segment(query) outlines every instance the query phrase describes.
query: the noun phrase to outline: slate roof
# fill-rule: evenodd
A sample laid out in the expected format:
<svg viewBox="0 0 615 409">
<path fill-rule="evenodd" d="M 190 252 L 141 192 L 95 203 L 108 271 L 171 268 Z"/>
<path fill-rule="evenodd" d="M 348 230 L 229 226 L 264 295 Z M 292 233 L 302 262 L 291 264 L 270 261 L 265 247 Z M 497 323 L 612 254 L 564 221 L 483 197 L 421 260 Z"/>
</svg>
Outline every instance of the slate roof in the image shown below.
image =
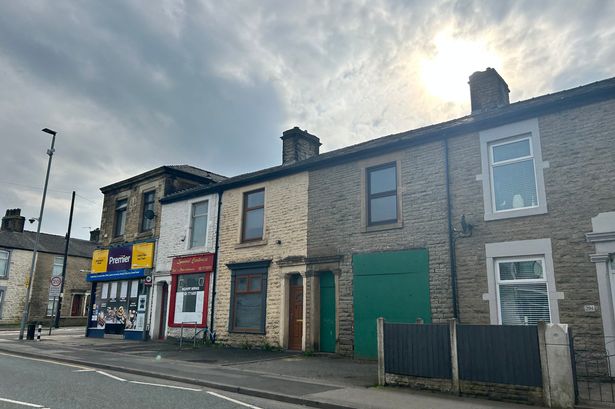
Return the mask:
<svg viewBox="0 0 615 409">
<path fill-rule="evenodd" d="M 7 249 L 17 249 L 33 251 L 36 238 L 36 232 L 30 231 L 17 232 L 9 231 L 0 231 L 0 247 Z M 63 255 L 65 244 L 65 236 L 42 233 L 40 235 L 38 250 L 40 252 Z M 91 258 L 93 251 L 97 248 L 97 244 L 86 240 L 70 238 L 68 255 L 71 256 Z"/>
<path fill-rule="evenodd" d="M 385 136 L 354 145 L 317 155 L 301 161 L 276 166 L 226 179 L 216 184 L 196 187 L 171 194 L 161 199 L 161 203 L 168 203 L 280 177 L 291 174 L 338 164 L 405 148 L 410 146 L 483 130 L 514 122 L 593 103 L 615 98 L 615 77 L 574 88 L 510 104 L 503 107 L 400 133 Z"/>
</svg>

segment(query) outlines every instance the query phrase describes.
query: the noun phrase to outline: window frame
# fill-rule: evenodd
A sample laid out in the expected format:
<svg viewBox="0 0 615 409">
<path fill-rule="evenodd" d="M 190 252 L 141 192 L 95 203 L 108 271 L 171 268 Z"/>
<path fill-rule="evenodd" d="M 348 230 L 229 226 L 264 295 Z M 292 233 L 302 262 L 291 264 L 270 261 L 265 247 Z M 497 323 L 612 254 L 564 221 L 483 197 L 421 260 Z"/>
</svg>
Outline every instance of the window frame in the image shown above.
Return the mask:
<svg viewBox="0 0 615 409">
<path fill-rule="evenodd" d="M 399 187 L 397 163 L 395 160 L 391 162 L 385 163 L 365 168 L 366 188 L 366 215 L 367 227 L 388 225 L 397 223 L 399 220 L 399 199 L 398 197 Z M 385 197 L 391 197 L 395 196 L 395 205 L 396 211 L 395 218 L 376 222 L 371 222 L 371 204 L 372 200 Z M 394 185 L 396 189 L 372 194 L 371 191 L 371 173 L 380 170 L 388 169 L 390 168 L 394 168 L 395 181 Z"/>
<path fill-rule="evenodd" d="M 156 190 L 154 189 L 143 192 L 142 197 L 142 205 L 141 216 L 140 231 L 141 233 L 150 232 L 154 230 L 155 224 L 154 219 L 147 219 L 145 216 L 145 211 L 150 210 L 154 211 L 156 200 Z M 152 195 L 152 199 L 151 202 L 146 200 L 148 195 Z M 149 228 L 146 227 L 146 224 L 151 224 Z M 148 209 L 148 204 L 151 205 L 151 209 Z"/>
<path fill-rule="evenodd" d="M 258 263 L 250 263 L 244 264 L 228 265 L 231 271 L 231 283 L 228 331 L 231 333 L 245 333 L 261 335 L 266 335 L 267 296 L 268 288 L 268 272 L 269 262 L 260 262 Z M 239 294 L 256 294 L 260 292 L 261 296 L 261 309 L 260 324 L 258 328 L 251 328 L 237 327 L 235 324 L 236 320 L 237 286 L 237 279 L 247 277 L 248 281 L 247 290 Z M 260 291 L 250 291 L 250 278 L 260 277 Z"/>
<path fill-rule="evenodd" d="M 483 183 L 484 220 L 487 221 L 543 214 L 548 213 L 544 179 L 544 169 L 549 168 L 549 162 L 542 159 L 542 154 L 538 118 L 526 120 L 478 132 L 479 136 L 481 159 L 481 167 L 482 173 L 475 178 Z M 493 171 L 494 167 L 506 164 L 520 162 L 525 160 L 533 160 L 533 164 L 536 193 L 536 205 L 526 206 L 519 208 L 496 210 Z M 526 156 L 509 160 L 493 163 L 493 148 L 529 138 L 531 157 Z"/>
<path fill-rule="evenodd" d="M 539 239 L 491 243 L 485 243 L 485 255 L 487 279 L 487 286 L 488 292 L 483 294 L 482 299 L 489 302 L 490 322 L 493 325 L 502 325 L 501 316 L 499 285 L 499 270 L 495 262 L 537 259 L 543 259 L 543 270 L 544 278 L 547 284 L 547 291 L 551 323 L 560 324 L 559 307 L 559 300 L 564 298 L 564 293 L 556 291 L 555 272 L 553 260 L 551 240 L 550 238 Z M 524 281 L 528 283 L 534 280 L 517 280 Z"/>
<path fill-rule="evenodd" d="M 207 247 L 209 236 L 208 227 L 209 223 L 210 203 L 209 198 L 204 200 L 196 201 L 190 203 L 190 211 L 189 232 L 188 249 L 203 248 Z M 205 216 L 205 234 L 202 245 L 193 245 L 194 231 L 194 224 L 196 217 L 202 217 Z M 205 203 L 206 211 L 204 215 L 200 215 L 195 217 L 195 212 L 196 206 Z"/>
<path fill-rule="evenodd" d="M 261 241 L 264 239 L 265 231 L 265 187 L 260 188 L 244 192 L 243 191 L 242 205 L 242 209 L 241 242 L 244 243 Z M 249 212 L 257 210 L 263 208 L 262 225 L 261 237 L 251 238 L 246 238 L 246 222 L 247 216 Z M 251 194 L 257 193 L 262 191 L 263 195 L 263 201 L 262 205 L 251 207 L 247 207 L 248 200 L 248 196 Z"/>
<path fill-rule="evenodd" d="M 211 272 L 186 272 L 184 273 L 172 273 L 171 278 L 171 285 L 169 289 L 169 304 L 167 322 L 169 327 L 201 328 L 207 328 L 207 318 L 209 310 L 209 300 L 210 286 Z M 178 284 L 179 278 L 183 275 L 204 275 L 204 290 L 203 288 L 204 295 L 203 299 L 202 320 L 201 324 L 194 324 L 178 322 L 176 320 L 176 306 L 175 306 L 178 289 Z"/>
<path fill-rule="evenodd" d="M 11 256 L 11 251 L 9 250 L 4 249 L 0 249 L 0 254 L 5 253 L 6 253 L 6 259 L 4 259 L 6 262 L 4 272 L 0 272 L 0 279 L 9 279 L 10 262 Z"/>
<path fill-rule="evenodd" d="M 114 214 L 113 238 L 122 237 L 125 233 L 127 219 L 128 198 L 123 198 L 115 200 Z M 122 228 L 122 232 L 118 231 L 120 224 L 118 223 L 119 219 L 118 216 L 121 212 L 124 222 Z M 125 203 L 120 209 L 120 202 L 125 202 Z"/>
<path fill-rule="evenodd" d="M 62 256 L 54 256 L 51 273 L 52 278 L 53 277 L 61 277 L 64 263 L 64 257 Z M 55 267 L 59 267 L 59 273 L 57 274 L 54 273 Z M 61 261 L 58 264 L 57 261 Z"/>
<path fill-rule="evenodd" d="M 522 256 L 518 257 L 499 257 L 494 259 L 494 268 L 496 284 L 498 315 L 498 323 L 503 325 L 501 296 L 500 291 L 502 286 L 520 284 L 540 284 L 544 283 L 546 287 L 547 303 L 549 314 L 549 323 L 552 322 L 552 312 L 551 299 L 549 293 L 549 283 L 547 279 L 546 262 L 544 256 Z M 504 263 L 525 262 L 528 261 L 540 261 L 542 265 L 543 278 L 539 279 L 524 279 L 502 280 L 500 276 L 500 264 Z"/>
</svg>

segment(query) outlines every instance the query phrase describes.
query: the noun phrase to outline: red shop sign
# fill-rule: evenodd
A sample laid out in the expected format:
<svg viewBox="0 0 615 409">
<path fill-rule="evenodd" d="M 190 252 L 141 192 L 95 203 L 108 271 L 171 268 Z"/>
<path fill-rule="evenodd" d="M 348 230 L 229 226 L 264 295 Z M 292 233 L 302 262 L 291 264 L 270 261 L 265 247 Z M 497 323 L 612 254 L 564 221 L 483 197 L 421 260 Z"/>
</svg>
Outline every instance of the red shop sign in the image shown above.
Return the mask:
<svg viewBox="0 0 615 409">
<path fill-rule="evenodd" d="M 203 272 L 209 272 L 213 271 L 213 265 L 214 253 L 204 253 L 202 254 L 192 255 L 188 256 L 174 257 L 172 263 L 171 273 L 176 274 Z"/>
</svg>

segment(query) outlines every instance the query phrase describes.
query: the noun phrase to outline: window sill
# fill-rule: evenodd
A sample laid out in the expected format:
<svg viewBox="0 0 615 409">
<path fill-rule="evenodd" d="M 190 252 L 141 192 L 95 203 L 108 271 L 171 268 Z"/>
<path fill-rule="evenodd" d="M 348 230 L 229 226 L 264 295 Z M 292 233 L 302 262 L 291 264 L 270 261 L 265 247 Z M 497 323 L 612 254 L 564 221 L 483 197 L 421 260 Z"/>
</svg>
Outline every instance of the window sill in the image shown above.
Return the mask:
<svg viewBox="0 0 615 409">
<path fill-rule="evenodd" d="M 255 247 L 263 246 L 268 244 L 268 242 L 265 238 L 264 240 L 259 240 L 244 242 L 236 244 L 234 248 L 239 249 Z"/>
<path fill-rule="evenodd" d="M 243 334 L 258 335 L 262 335 L 262 336 L 266 335 L 265 332 L 257 331 L 259 330 L 254 331 L 246 330 L 235 330 L 231 329 L 230 331 L 229 329 L 229 333 L 234 334 Z"/>
<path fill-rule="evenodd" d="M 111 243 L 120 243 L 125 241 L 124 239 L 124 235 L 120 235 L 122 236 L 117 236 L 112 238 L 110 242 Z"/>
<path fill-rule="evenodd" d="M 538 207 L 507 211 L 494 213 L 488 212 L 484 213 L 484 220 L 489 221 L 507 219 L 530 216 L 539 215 L 548 213 L 546 206 L 538 206 Z"/>
<path fill-rule="evenodd" d="M 403 222 L 401 221 L 397 221 L 399 222 L 379 225 L 367 226 L 364 227 L 362 232 L 365 233 L 375 232 L 389 230 L 398 229 L 403 228 Z"/>
<path fill-rule="evenodd" d="M 151 230 L 149 231 L 141 232 L 136 235 L 136 239 L 151 238 L 153 235 L 153 230 Z"/>
</svg>

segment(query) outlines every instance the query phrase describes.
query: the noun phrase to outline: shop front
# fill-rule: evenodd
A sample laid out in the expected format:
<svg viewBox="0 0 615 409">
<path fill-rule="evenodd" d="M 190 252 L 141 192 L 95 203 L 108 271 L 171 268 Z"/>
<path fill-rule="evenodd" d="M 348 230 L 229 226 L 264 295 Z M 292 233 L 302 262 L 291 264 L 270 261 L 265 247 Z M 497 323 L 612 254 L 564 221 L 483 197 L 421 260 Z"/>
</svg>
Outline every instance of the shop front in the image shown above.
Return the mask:
<svg viewBox="0 0 615 409">
<path fill-rule="evenodd" d="M 211 252 L 199 254 L 173 257 L 170 275 L 171 282 L 169 294 L 168 323 L 168 335 L 174 337 L 185 336 L 191 336 L 196 332 L 207 327 L 211 285 L 210 285 L 214 256 Z"/>
<path fill-rule="evenodd" d="M 153 266 L 154 242 L 143 242 L 96 250 L 93 255 L 91 273 L 87 275 L 87 281 L 92 282 L 90 311 L 86 336 L 93 337 L 123 337 L 124 339 L 141 340 L 147 339 L 147 326 L 148 302 L 150 294 L 151 282 L 151 271 Z"/>
</svg>

